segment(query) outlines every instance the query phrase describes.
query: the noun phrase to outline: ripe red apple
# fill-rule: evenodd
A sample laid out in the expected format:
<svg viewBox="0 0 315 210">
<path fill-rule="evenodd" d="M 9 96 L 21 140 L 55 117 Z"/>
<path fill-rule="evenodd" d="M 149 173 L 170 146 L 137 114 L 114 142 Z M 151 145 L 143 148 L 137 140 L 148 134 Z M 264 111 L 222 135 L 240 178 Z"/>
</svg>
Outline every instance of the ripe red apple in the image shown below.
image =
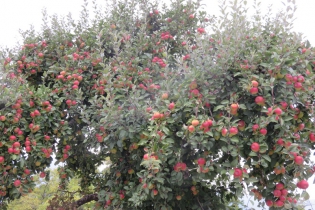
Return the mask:
<svg viewBox="0 0 315 210">
<path fill-rule="evenodd" d="M 252 143 L 251 148 L 252 151 L 257 152 L 260 150 L 260 146 L 257 142 L 253 142 L 255 143 Z"/>
<path fill-rule="evenodd" d="M 265 99 L 261 96 L 257 96 L 255 99 L 255 103 L 262 106 L 263 105 L 265 104 Z"/>
<path fill-rule="evenodd" d="M 287 196 L 288 194 L 288 190 L 286 189 L 282 189 L 281 192 L 282 197 L 283 196 Z"/>
<path fill-rule="evenodd" d="M 13 145 L 14 148 L 20 147 L 20 143 L 18 142 L 14 142 Z"/>
<path fill-rule="evenodd" d="M 203 158 L 199 158 L 198 161 L 197 161 L 199 166 L 204 166 L 206 162 L 207 161 Z"/>
<path fill-rule="evenodd" d="M 234 175 L 233 173 L 234 177 L 234 178 L 238 178 L 242 177 L 243 171 L 239 168 L 235 168 L 234 171 Z"/>
<path fill-rule="evenodd" d="M 279 190 L 280 190 L 284 189 L 284 187 L 283 183 L 277 183 L 276 185 L 276 189 Z"/>
<path fill-rule="evenodd" d="M 234 103 L 235 104 L 231 104 L 231 108 L 230 106 L 231 110 L 235 110 L 234 111 L 238 109 L 239 107 L 239 105 Z"/>
<path fill-rule="evenodd" d="M 17 139 L 16 136 L 12 135 L 9 137 L 10 142 L 11 141 L 15 141 Z"/>
<path fill-rule="evenodd" d="M 305 124 L 303 123 L 302 123 L 298 125 L 298 129 L 301 131 L 305 128 Z"/>
<path fill-rule="evenodd" d="M 122 201 L 125 197 L 126 196 L 122 193 L 120 193 L 119 196 Z"/>
<path fill-rule="evenodd" d="M 303 53 L 301 54 L 305 54 L 307 50 L 307 48 L 303 48 L 301 52 Z"/>
<path fill-rule="evenodd" d="M 169 104 L 168 108 L 171 110 L 173 110 L 175 106 L 175 102 L 174 104 L 173 102 Z"/>
<path fill-rule="evenodd" d="M 255 132 L 259 127 L 259 125 L 258 124 L 254 124 L 252 127 L 253 131 Z"/>
<path fill-rule="evenodd" d="M 252 87 L 258 87 L 259 83 L 255 80 L 253 80 L 251 81 Z"/>
<path fill-rule="evenodd" d="M 25 148 L 26 152 L 31 152 L 32 148 L 30 146 L 26 146 Z"/>
<path fill-rule="evenodd" d="M 150 156 L 148 155 L 150 154 L 144 154 L 143 158 L 144 160 L 148 160 Z"/>
<path fill-rule="evenodd" d="M 258 89 L 257 87 L 253 87 L 249 90 L 250 94 L 255 95 L 257 94 L 259 90 Z"/>
<path fill-rule="evenodd" d="M 282 138 L 280 138 L 277 140 L 277 144 L 281 146 L 285 145 L 284 144 L 284 142 Z"/>
<path fill-rule="evenodd" d="M 153 188 L 153 193 L 155 197 L 158 193 L 158 190 L 154 189 Z"/>
<path fill-rule="evenodd" d="M 281 191 L 277 189 L 276 189 L 273 191 L 274 197 L 280 197 L 281 195 Z"/>
<path fill-rule="evenodd" d="M 5 160 L 3 156 L 0 156 L 0 164 L 3 164 Z"/>
<path fill-rule="evenodd" d="M 28 169 L 24 169 L 24 173 L 27 175 L 31 174 L 30 173 L 30 170 Z"/>
<path fill-rule="evenodd" d="M 272 200 L 267 200 L 265 201 L 267 206 L 270 207 L 272 207 L 274 204 Z"/>
<path fill-rule="evenodd" d="M 51 140 L 50 139 L 50 136 L 46 135 L 44 135 L 44 139 L 47 141 Z"/>
<path fill-rule="evenodd" d="M 300 165 L 302 165 L 304 162 L 304 160 L 302 156 L 297 156 L 299 155 L 295 156 L 294 160 L 295 164 Z"/>
<path fill-rule="evenodd" d="M 15 187 L 19 187 L 21 185 L 21 181 L 19 180 L 15 180 L 13 184 L 14 184 Z"/>
<path fill-rule="evenodd" d="M 238 134 L 238 130 L 237 127 L 231 127 L 229 130 L 229 135 L 230 137 L 235 135 Z"/>
<path fill-rule="evenodd" d="M 303 86 L 302 83 L 298 82 L 297 81 L 294 85 L 294 87 L 297 91 L 302 90 Z"/>
<path fill-rule="evenodd" d="M 188 129 L 190 133 L 194 132 L 195 131 L 195 127 L 193 125 L 189 125 L 191 126 L 188 126 Z"/>
<path fill-rule="evenodd" d="M 283 207 L 284 203 L 283 201 L 279 200 L 275 201 L 275 204 L 273 204 L 277 207 Z"/>
<path fill-rule="evenodd" d="M 4 115 L 0 116 L 0 121 L 2 121 L 2 122 L 6 120 L 6 116 L 2 116 Z"/>
<path fill-rule="evenodd" d="M 307 189 L 309 187 L 309 183 L 305 180 L 302 180 L 297 183 L 297 187 L 301 189 Z"/>
<path fill-rule="evenodd" d="M 222 136 L 226 137 L 225 136 L 227 135 L 228 130 L 226 128 L 222 128 L 221 132 Z"/>
<path fill-rule="evenodd" d="M 267 133 L 267 129 L 263 128 L 261 130 L 260 128 L 260 132 L 262 135 L 266 135 Z"/>
<path fill-rule="evenodd" d="M 277 115 L 281 115 L 282 114 L 282 110 L 280 108 L 276 108 L 274 111 L 275 114 Z"/>
<path fill-rule="evenodd" d="M 310 133 L 309 136 L 309 138 L 311 142 L 315 142 L 315 133 Z"/>
<path fill-rule="evenodd" d="M 242 131 L 245 129 L 245 122 L 242 120 L 241 119 L 238 123 L 238 129 Z"/>
</svg>

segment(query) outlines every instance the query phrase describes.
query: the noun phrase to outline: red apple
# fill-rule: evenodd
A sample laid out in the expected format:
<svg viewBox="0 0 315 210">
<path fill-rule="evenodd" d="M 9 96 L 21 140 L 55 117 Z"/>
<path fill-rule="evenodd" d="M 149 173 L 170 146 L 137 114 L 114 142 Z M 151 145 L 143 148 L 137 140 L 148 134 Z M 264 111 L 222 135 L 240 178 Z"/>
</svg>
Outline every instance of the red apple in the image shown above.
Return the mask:
<svg viewBox="0 0 315 210">
<path fill-rule="evenodd" d="M 198 161 L 197 161 L 199 166 L 204 166 L 206 162 L 207 161 L 203 158 L 199 158 Z"/>
<path fill-rule="evenodd" d="M 16 147 L 20 147 L 20 143 L 18 142 L 14 142 L 13 145 L 13 147 L 18 148 Z"/>
<path fill-rule="evenodd" d="M 0 164 L 3 164 L 5 160 L 3 156 L 0 156 Z"/>
<path fill-rule="evenodd" d="M 265 104 L 265 99 L 261 96 L 257 96 L 255 99 L 255 103 L 262 106 L 263 105 Z"/>
<path fill-rule="evenodd" d="M 255 95 L 258 93 L 258 88 L 257 87 L 253 87 L 249 90 L 250 94 Z"/>
<path fill-rule="evenodd" d="M 267 206 L 270 207 L 274 206 L 272 205 L 274 204 L 272 200 L 267 200 L 265 201 Z"/>
<path fill-rule="evenodd" d="M 303 157 L 301 156 L 297 156 L 299 155 L 295 156 L 294 160 L 295 164 L 300 165 L 302 165 L 304 161 Z"/>
<path fill-rule="evenodd" d="M 6 120 L 6 116 L 2 116 L 4 115 L 0 116 L 0 121 L 2 121 L 2 122 Z"/>
<path fill-rule="evenodd" d="M 274 197 L 280 197 L 281 195 L 281 191 L 277 189 L 273 191 Z"/>
<path fill-rule="evenodd" d="M 282 197 L 283 196 L 287 196 L 288 194 L 288 190 L 286 189 L 282 189 L 281 192 Z"/>
<path fill-rule="evenodd" d="M 238 130 L 237 127 L 231 127 L 229 130 L 229 135 L 230 137 L 235 135 L 238 134 Z"/>
<path fill-rule="evenodd" d="M 260 150 L 260 146 L 257 142 L 253 142 L 255 143 L 252 143 L 251 148 L 252 151 L 257 152 Z"/>
<path fill-rule="evenodd" d="M 284 144 L 284 142 L 282 138 L 280 138 L 277 140 L 277 144 L 281 146 L 285 145 Z"/>
<path fill-rule="evenodd" d="M 15 187 L 19 187 L 21 185 L 21 181 L 19 180 L 15 180 L 13 184 L 14 184 Z"/>
<path fill-rule="evenodd" d="M 169 104 L 168 108 L 171 110 L 173 110 L 175 106 L 175 102 L 174 104 L 173 102 Z"/>
<path fill-rule="evenodd" d="M 15 141 L 16 140 L 16 136 L 12 135 L 9 137 L 10 142 L 11 141 Z"/>
<path fill-rule="evenodd" d="M 195 127 L 192 125 L 188 126 L 189 133 L 190 131 L 191 133 L 195 131 Z"/>
<path fill-rule="evenodd" d="M 279 200 L 277 200 L 274 205 L 277 207 L 283 207 L 284 203 L 283 201 Z"/>
<path fill-rule="evenodd" d="M 285 188 L 284 187 L 283 183 L 278 183 L 277 185 L 276 183 L 276 188 L 277 190 L 281 190 Z"/>
<path fill-rule="evenodd" d="M 267 129 L 263 128 L 261 130 L 260 128 L 260 132 L 262 135 L 266 135 L 267 133 Z"/>
<path fill-rule="evenodd" d="M 302 180 L 297 183 L 297 187 L 301 189 L 307 189 L 309 187 L 309 183 L 305 180 Z"/>
<path fill-rule="evenodd" d="M 234 178 L 238 178 L 242 177 L 243 171 L 239 168 L 235 168 L 234 171 L 234 175 L 233 173 L 234 177 Z"/>
<path fill-rule="evenodd" d="M 258 124 L 254 124 L 252 127 L 253 131 L 255 132 L 259 127 L 259 125 Z"/>
<path fill-rule="evenodd" d="M 28 169 L 24 169 L 24 173 L 27 175 L 31 174 L 30 173 L 30 170 Z"/>
<path fill-rule="evenodd" d="M 222 136 L 226 137 L 224 136 L 226 136 L 228 131 L 227 130 L 226 128 L 222 128 L 221 132 Z"/>
<path fill-rule="evenodd" d="M 281 115 L 282 114 L 282 110 L 280 108 L 276 108 L 274 111 L 275 114 L 277 115 Z"/>
<path fill-rule="evenodd" d="M 258 87 L 259 83 L 257 81 L 253 80 L 251 81 L 252 87 Z"/>
</svg>

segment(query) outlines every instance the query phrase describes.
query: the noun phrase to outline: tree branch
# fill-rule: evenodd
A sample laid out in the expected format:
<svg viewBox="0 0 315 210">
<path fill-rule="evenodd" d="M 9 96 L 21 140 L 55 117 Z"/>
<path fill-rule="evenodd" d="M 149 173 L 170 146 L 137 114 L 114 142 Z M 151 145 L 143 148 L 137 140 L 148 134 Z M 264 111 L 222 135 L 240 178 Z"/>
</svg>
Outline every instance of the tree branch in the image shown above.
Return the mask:
<svg viewBox="0 0 315 210">
<path fill-rule="evenodd" d="M 80 206 L 92 201 L 98 201 L 98 194 L 89 194 L 87 195 L 86 195 L 80 199 L 74 202 L 74 204 L 76 207 L 80 207 Z"/>
</svg>

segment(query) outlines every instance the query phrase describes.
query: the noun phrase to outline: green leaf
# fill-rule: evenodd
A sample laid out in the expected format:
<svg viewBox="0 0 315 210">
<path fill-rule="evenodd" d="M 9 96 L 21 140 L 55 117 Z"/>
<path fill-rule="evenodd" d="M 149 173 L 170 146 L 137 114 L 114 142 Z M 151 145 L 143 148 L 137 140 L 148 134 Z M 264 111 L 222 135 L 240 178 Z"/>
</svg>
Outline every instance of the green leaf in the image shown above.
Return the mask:
<svg viewBox="0 0 315 210">
<path fill-rule="evenodd" d="M 262 155 L 263 158 L 269 162 L 271 162 L 271 159 L 269 155 Z"/>
</svg>

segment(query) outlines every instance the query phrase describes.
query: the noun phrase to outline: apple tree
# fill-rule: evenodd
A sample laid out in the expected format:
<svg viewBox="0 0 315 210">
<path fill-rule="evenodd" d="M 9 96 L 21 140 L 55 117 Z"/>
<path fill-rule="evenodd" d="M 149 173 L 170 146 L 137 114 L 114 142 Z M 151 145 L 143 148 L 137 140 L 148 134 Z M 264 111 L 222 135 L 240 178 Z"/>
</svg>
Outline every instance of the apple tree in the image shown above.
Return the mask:
<svg viewBox="0 0 315 210">
<path fill-rule="evenodd" d="M 240 199 L 247 190 L 258 200 L 260 206 L 268 206 L 272 209 L 296 209 L 296 201 L 301 198 L 308 199 L 308 178 L 315 172 L 310 158 L 315 140 L 314 115 L 314 80 L 315 50 L 296 33 L 292 31 L 295 2 L 288 1 L 284 12 L 260 14 L 259 3 L 254 5 L 254 15 L 249 18 L 247 1 L 223 2 L 220 8 L 222 16 L 216 17 L 205 11 L 200 0 L 191 1 L 173 0 L 166 6 L 155 1 L 139 0 L 109 1 L 104 10 L 94 2 L 92 18 L 86 0 L 79 21 L 75 21 L 70 17 L 50 17 L 44 12 L 42 29 L 38 32 L 32 29 L 22 33 L 23 44 L 14 49 L 2 52 L 2 62 L 0 122 L 0 203 L 3 207 L 9 201 L 25 195 L 34 188 L 33 174 L 38 174 L 43 178 L 49 179 L 48 169 L 54 160 L 59 164 L 60 192 L 64 190 L 72 177 L 79 175 L 83 198 L 65 203 L 52 202 L 50 209 L 65 208 L 74 209 L 92 200 L 96 201 L 95 209 L 239 209 L 231 204 Z M 99 172 L 98 168 L 107 160 L 111 160 L 105 172 Z"/>
</svg>

